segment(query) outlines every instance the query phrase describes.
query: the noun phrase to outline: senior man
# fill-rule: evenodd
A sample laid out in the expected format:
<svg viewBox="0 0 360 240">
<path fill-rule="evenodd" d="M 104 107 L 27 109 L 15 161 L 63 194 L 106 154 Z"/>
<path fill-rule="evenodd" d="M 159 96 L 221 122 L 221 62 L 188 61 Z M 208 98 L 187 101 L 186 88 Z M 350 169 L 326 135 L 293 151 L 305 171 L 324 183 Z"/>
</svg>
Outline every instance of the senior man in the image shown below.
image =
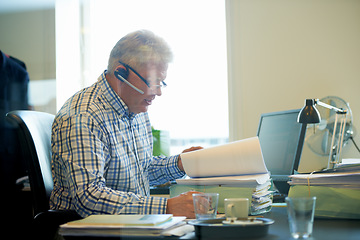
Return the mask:
<svg viewBox="0 0 360 240">
<path fill-rule="evenodd" d="M 174 179 L 183 177 L 185 173 L 179 155 L 168 157 L 156 157 L 152 156 L 153 144 L 151 128 L 147 110 L 157 96 L 161 96 L 167 72 L 168 64 L 172 59 L 172 53 L 167 43 L 161 38 L 146 30 L 141 30 L 129 34 L 119 40 L 111 51 L 107 68 L 93 85 L 80 91 L 67 100 L 56 116 L 52 128 L 52 170 L 54 185 L 50 200 L 50 208 L 55 209 L 74 209 L 80 216 L 85 217 L 91 214 L 159 214 L 168 213 L 195 218 L 191 191 L 172 198 L 166 198 L 150 196 L 150 185 L 162 184 Z M 193 147 L 183 152 L 196 150 L 201 147 Z"/>
</svg>

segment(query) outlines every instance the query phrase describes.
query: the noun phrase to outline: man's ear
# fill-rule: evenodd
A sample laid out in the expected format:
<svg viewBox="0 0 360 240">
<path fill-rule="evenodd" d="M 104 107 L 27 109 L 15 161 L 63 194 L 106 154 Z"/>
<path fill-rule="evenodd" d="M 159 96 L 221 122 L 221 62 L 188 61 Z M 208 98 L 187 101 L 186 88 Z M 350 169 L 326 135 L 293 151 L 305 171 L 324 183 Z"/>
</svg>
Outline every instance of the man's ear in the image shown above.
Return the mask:
<svg viewBox="0 0 360 240">
<path fill-rule="evenodd" d="M 128 76 L 129 76 L 129 72 L 128 68 L 127 68 L 124 66 L 121 65 L 119 66 L 115 69 L 114 74 L 120 81 L 124 82 L 124 80 L 123 79 L 127 80 Z"/>
</svg>

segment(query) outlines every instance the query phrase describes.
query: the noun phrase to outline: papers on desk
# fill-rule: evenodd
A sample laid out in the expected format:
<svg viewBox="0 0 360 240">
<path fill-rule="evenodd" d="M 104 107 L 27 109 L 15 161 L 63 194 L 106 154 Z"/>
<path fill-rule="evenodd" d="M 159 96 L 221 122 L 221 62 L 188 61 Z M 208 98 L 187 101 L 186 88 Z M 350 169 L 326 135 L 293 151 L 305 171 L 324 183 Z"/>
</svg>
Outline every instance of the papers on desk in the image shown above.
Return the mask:
<svg viewBox="0 0 360 240">
<path fill-rule="evenodd" d="M 92 215 L 80 220 L 70 222 L 60 226 L 59 233 L 64 236 L 138 236 L 168 236 L 172 235 L 181 236 L 189 232 L 193 231 L 193 228 L 187 226 L 184 221 L 187 217 L 174 217 L 169 214 L 160 214 L 158 215 Z"/>
<path fill-rule="evenodd" d="M 181 154 L 182 163 L 186 173 L 191 178 L 180 179 L 176 180 L 178 184 L 197 185 L 229 185 L 247 187 L 255 187 L 258 185 L 266 183 L 270 178 L 269 174 L 264 162 L 258 137 L 254 137 L 211 148 Z"/>
<path fill-rule="evenodd" d="M 258 137 L 253 137 L 219 146 L 181 154 L 182 163 L 188 176 L 195 178 L 202 177 L 235 176 L 268 173 L 268 171 L 265 165 L 262 154 Z"/>
<path fill-rule="evenodd" d="M 310 174 L 298 174 L 290 176 L 291 180 L 288 182 L 291 186 L 289 193 L 289 197 L 302 197 L 311 195 L 317 197 L 315 211 L 315 216 L 320 217 L 343 218 L 356 219 L 360 219 L 360 164 L 345 164 L 347 163 L 341 165 L 337 168 Z"/>
<path fill-rule="evenodd" d="M 157 226 L 162 224 L 171 220 L 173 216 L 170 214 L 146 215 L 107 215 L 91 215 L 83 219 L 75 221 L 68 224 L 71 226 L 113 226 L 121 228 L 134 227 L 138 227 L 145 228 L 149 226 Z"/>
<path fill-rule="evenodd" d="M 272 202 L 272 192 L 270 191 L 271 183 L 270 176 L 264 162 L 258 137 L 253 137 L 223 145 L 191 152 L 181 154 L 182 163 L 186 172 L 189 177 L 184 179 L 180 179 L 176 180 L 178 185 L 186 185 L 191 187 L 195 186 L 213 186 L 228 187 L 251 188 L 253 192 L 251 202 L 251 213 L 264 212 L 263 209 L 268 209 Z"/>
<path fill-rule="evenodd" d="M 339 164 L 351 164 L 355 165 L 356 164 L 360 164 L 360 159 L 356 158 L 344 158 L 343 160 L 342 158 L 342 163 Z"/>
<path fill-rule="evenodd" d="M 322 173 L 306 174 L 298 174 L 290 176 L 292 178 L 289 182 L 290 185 L 302 185 L 319 186 L 323 186 L 339 188 L 343 188 L 360 189 L 360 167 L 359 163 L 354 165 L 348 165 L 337 168 L 329 172 Z"/>
<path fill-rule="evenodd" d="M 265 183 L 257 186 L 254 190 L 252 194 L 251 207 L 251 211 L 254 215 L 256 214 L 260 214 L 266 212 L 271 209 L 273 194 L 272 196 L 272 191 L 268 191 L 271 187 L 271 181 L 269 180 Z"/>
<path fill-rule="evenodd" d="M 341 164 L 337 164 L 335 170 L 333 171 L 338 172 L 342 172 L 359 171 L 360 173 L 360 163 L 352 164 L 354 163 L 339 163 Z"/>
<path fill-rule="evenodd" d="M 268 173 L 264 173 L 266 174 L 255 174 L 251 175 L 233 176 L 222 177 L 202 178 L 192 178 L 178 179 L 175 181 L 179 184 L 198 185 L 208 186 L 209 185 L 235 186 L 248 187 L 255 187 L 262 184 L 265 184 L 269 179 L 270 178 Z"/>
</svg>

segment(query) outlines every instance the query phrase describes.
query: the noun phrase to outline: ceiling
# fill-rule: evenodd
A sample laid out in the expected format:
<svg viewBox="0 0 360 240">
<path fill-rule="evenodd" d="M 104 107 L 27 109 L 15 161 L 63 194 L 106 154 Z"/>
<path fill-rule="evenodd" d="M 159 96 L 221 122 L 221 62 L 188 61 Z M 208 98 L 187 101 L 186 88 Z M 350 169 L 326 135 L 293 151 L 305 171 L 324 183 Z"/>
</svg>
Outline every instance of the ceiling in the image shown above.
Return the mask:
<svg viewBox="0 0 360 240">
<path fill-rule="evenodd" d="M 27 11 L 32 11 L 36 10 L 43 9 L 55 8 L 55 1 L 57 0 L 1 0 L 0 3 L 0 13 L 16 12 Z"/>
</svg>

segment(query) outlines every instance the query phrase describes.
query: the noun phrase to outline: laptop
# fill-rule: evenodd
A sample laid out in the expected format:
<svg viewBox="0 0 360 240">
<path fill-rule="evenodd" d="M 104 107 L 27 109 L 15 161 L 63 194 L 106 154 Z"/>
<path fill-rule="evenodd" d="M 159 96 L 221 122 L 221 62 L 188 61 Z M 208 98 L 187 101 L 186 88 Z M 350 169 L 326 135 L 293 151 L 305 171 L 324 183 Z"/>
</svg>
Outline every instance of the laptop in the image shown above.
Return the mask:
<svg viewBox="0 0 360 240">
<path fill-rule="evenodd" d="M 289 189 L 289 184 L 286 182 L 289 181 L 289 175 L 292 175 L 298 168 L 300 157 L 296 155 L 301 131 L 301 124 L 297 122 L 297 117 L 300 109 L 267 113 L 261 115 L 258 128 L 257 135 L 259 139 L 265 163 L 268 169 L 269 170 L 275 186 L 281 194 L 287 194 Z M 302 138 L 301 144 L 303 144 L 303 140 Z"/>
</svg>

